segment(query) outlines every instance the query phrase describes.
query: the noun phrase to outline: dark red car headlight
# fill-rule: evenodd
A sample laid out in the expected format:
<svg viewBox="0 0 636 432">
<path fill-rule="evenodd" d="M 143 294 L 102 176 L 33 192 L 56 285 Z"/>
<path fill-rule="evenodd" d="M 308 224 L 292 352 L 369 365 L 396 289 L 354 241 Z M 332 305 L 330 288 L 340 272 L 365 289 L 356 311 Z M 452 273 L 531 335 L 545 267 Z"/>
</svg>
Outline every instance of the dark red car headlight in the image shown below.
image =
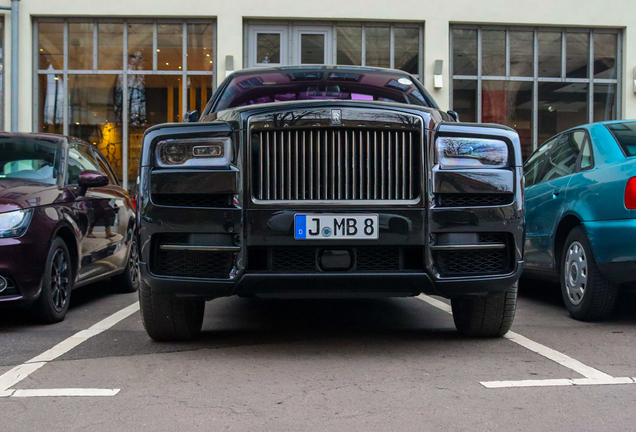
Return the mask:
<svg viewBox="0 0 636 432">
<path fill-rule="evenodd" d="M 18 210 L 2 213 L 0 213 L 0 238 L 19 237 L 25 233 L 28 228 L 33 212 L 31 208 L 26 210 Z"/>
</svg>

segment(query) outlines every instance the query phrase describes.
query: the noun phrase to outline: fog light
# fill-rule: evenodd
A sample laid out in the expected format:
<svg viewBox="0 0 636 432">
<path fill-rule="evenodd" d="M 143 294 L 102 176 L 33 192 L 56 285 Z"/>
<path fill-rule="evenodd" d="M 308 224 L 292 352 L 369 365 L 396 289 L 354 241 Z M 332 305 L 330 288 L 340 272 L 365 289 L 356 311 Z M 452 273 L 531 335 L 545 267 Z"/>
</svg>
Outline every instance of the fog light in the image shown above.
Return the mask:
<svg viewBox="0 0 636 432">
<path fill-rule="evenodd" d="M 8 286 L 8 282 L 7 279 L 1 276 L 0 277 L 0 293 L 4 291 Z"/>
</svg>

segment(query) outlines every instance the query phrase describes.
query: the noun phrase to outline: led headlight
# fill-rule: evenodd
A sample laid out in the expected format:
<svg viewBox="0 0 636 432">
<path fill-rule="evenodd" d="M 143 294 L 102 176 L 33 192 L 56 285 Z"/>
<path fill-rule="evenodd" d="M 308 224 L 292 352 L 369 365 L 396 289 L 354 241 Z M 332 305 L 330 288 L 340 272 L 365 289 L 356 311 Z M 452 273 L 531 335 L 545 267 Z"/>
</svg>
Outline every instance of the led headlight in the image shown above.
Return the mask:
<svg viewBox="0 0 636 432">
<path fill-rule="evenodd" d="M 438 137 L 435 144 L 436 148 L 437 161 L 442 169 L 488 168 L 497 168 L 507 166 L 508 162 L 508 146 L 506 142 L 500 140 L 479 138 L 461 137 Z"/>
<path fill-rule="evenodd" d="M 19 237 L 25 233 L 31 220 L 32 210 L 28 209 L 29 210 L 17 210 L 4 213 L 0 213 L 0 238 Z"/>
<path fill-rule="evenodd" d="M 228 166 L 232 159 L 232 143 L 230 137 L 226 138 L 205 138 L 183 139 L 173 139 L 161 141 L 157 144 L 156 150 L 157 160 L 157 164 L 162 167 L 172 167 L 176 166 L 193 167 L 222 166 Z"/>
</svg>

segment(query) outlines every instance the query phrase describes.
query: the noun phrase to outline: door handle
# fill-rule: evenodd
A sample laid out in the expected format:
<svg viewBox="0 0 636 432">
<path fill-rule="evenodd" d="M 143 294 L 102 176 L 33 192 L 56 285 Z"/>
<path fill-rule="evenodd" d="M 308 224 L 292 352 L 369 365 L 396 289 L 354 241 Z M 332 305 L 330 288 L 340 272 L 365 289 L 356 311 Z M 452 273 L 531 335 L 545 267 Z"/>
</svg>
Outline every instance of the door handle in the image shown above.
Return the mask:
<svg viewBox="0 0 636 432">
<path fill-rule="evenodd" d="M 552 194 L 553 199 L 554 199 L 558 198 L 559 194 L 560 194 L 561 190 L 554 190 Z"/>
</svg>

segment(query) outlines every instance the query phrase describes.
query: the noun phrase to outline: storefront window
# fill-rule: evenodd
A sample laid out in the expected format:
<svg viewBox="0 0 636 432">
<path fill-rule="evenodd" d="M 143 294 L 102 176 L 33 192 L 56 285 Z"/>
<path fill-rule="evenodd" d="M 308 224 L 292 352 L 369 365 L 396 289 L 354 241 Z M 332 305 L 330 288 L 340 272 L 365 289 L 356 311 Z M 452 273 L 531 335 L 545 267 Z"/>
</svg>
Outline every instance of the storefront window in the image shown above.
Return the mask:
<svg viewBox="0 0 636 432">
<path fill-rule="evenodd" d="M 39 115 L 38 120 L 39 128 L 39 132 L 63 134 L 64 125 L 64 96 L 65 92 L 63 75 L 55 74 L 44 74 L 38 76 L 38 84 L 39 92 L 38 97 Z"/>
<path fill-rule="evenodd" d="M 419 63 L 419 28 L 399 27 L 394 27 L 394 67 L 397 69 L 403 70 L 414 75 L 418 75 Z"/>
<path fill-rule="evenodd" d="M 170 22 L 95 20 L 88 22 L 42 20 L 37 22 L 39 69 L 36 82 L 38 119 L 37 130 L 75 136 L 91 143 L 107 157 L 120 181 L 132 191 L 136 182 L 143 133 L 149 127 L 160 123 L 181 121 L 185 110 L 196 109 L 201 111 L 212 94 L 215 56 L 214 22 Z M 64 47 L 65 31 L 68 35 L 68 46 Z M 65 58 L 69 68 L 64 70 Z M 124 65 L 124 52 L 127 60 Z"/>
<path fill-rule="evenodd" d="M 93 50 L 94 28 L 93 23 L 69 23 L 68 29 L 69 35 L 69 60 L 68 67 L 72 70 L 89 70 L 93 69 Z"/>
<path fill-rule="evenodd" d="M 503 124 L 515 129 L 519 135 L 524 159 L 530 155 L 532 147 L 532 98 L 533 84 L 530 82 L 514 81 L 484 81 L 482 89 L 482 122 Z"/>
<path fill-rule="evenodd" d="M 391 66 L 390 49 L 390 27 L 367 27 L 365 36 L 366 46 L 366 66 L 385 67 L 387 68 Z"/>
<path fill-rule="evenodd" d="M 462 121 L 489 122 L 503 124 L 515 129 L 519 133 L 524 159 L 549 137 L 571 127 L 595 121 L 618 119 L 620 115 L 616 96 L 621 92 L 617 66 L 621 33 L 617 30 L 575 28 L 571 29 L 477 26 L 456 26 L 451 29 L 452 71 L 452 109 L 458 112 Z"/>
<path fill-rule="evenodd" d="M 362 26 L 337 26 L 337 64 L 342 65 L 362 65 Z"/>
<path fill-rule="evenodd" d="M 123 42 L 124 26 L 120 23 L 98 23 L 98 69 L 103 70 L 121 70 L 123 67 Z"/>
<path fill-rule="evenodd" d="M 68 78 L 69 96 L 69 134 L 93 144 L 100 150 L 109 161 L 118 178 L 122 179 L 123 162 L 122 157 L 122 121 L 123 77 L 119 75 L 90 75 L 86 74 L 76 75 L 71 74 Z"/>
</svg>

